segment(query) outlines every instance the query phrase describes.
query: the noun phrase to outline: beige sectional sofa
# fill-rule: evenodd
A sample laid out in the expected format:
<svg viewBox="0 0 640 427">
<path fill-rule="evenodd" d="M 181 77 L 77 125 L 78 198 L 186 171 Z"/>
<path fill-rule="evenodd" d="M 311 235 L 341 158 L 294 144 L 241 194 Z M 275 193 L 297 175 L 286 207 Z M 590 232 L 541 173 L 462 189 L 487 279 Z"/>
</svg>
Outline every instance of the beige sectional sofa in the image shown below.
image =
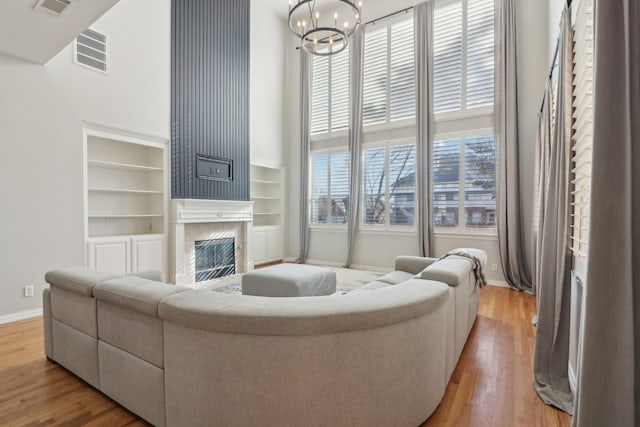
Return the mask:
<svg viewBox="0 0 640 427">
<path fill-rule="evenodd" d="M 204 290 L 192 290 L 152 280 L 154 275 L 116 277 L 80 267 L 49 272 L 45 277 L 51 288 L 44 291 L 45 351 L 46 355 L 144 419 L 158 426 L 254 425 L 273 426 L 321 425 L 344 426 L 415 426 L 427 419 L 439 404 L 477 310 L 477 291 L 468 288 L 473 275 L 470 263 L 456 265 L 424 258 L 399 257 L 395 271 L 359 291 L 344 295 L 291 298 L 274 298 L 225 294 Z"/>
</svg>

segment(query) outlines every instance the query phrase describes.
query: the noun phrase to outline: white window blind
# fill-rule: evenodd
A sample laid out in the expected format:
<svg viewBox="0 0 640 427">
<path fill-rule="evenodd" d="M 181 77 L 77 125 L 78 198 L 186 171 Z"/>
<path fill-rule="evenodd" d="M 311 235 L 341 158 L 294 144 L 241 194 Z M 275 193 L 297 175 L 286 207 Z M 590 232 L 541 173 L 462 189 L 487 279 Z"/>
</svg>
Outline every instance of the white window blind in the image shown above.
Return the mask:
<svg viewBox="0 0 640 427">
<path fill-rule="evenodd" d="M 416 151 L 415 144 L 391 145 L 394 143 L 388 143 L 383 147 L 368 148 L 364 150 L 363 180 L 364 194 L 363 225 L 406 225 L 413 226 L 415 213 L 415 173 Z"/>
<path fill-rule="evenodd" d="M 312 82 L 311 120 L 310 129 L 310 134 L 326 133 L 329 129 L 329 57 L 317 56 L 313 59 Z"/>
<path fill-rule="evenodd" d="M 467 92 L 466 96 L 467 108 L 490 106 L 494 104 L 494 48 L 495 44 L 494 31 L 494 0 L 468 0 L 467 25 Z"/>
<path fill-rule="evenodd" d="M 385 220 L 386 197 L 385 196 L 386 187 L 385 166 L 385 148 L 373 148 L 364 150 L 364 165 L 363 169 L 364 173 L 364 193 L 365 201 L 364 205 L 365 209 L 365 215 L 363 215 L 364 224 L 384 224 Z"/>
<path fill-rule="evenodd" d="M 343 130 L 348 128 L 349 112 L 349 48 L 340 53 L 330 56 L 314 56 L 312 68 L 311 97 L 311 114 L 310 133 L 313 135 Z"/>
<path fill-rule="evenodd" d="M 593 0 L 582 0 L 578 9 L 574 30 L 574 45 L 573 60 L 574 64 L 573 121 L 573 146 L 572 193 L 573 197 L 571 245 L 574 255 L 578 257 L 586 257 L 588 246 L 588 235 L 590 204 L 593 118 L 593 42 L 594 38 L 593 25 Z"/>
<path fill-rule="evenodd" d="M 349 57 L 348 48 L 345 51 L 330 58 L 331 66 L 331 130 L 334 131 L 348 129 L 349 123 Z"/>
<path fill-rule="evenodd" d="M 461 112 L 481 107 L 491 107 L 494 103 L 494 0 L 460 0 L 452 2 L 437 2 L 434 15 L 434 113 Z"/>
<path fill-rule="evenodd" d="M 364 91 L 364 102 L 363 121 L 365 126 L 379 124 L 383 124 L 395 121 L 414 118 L 416 98 L 415 90 L 415 46 L 413 17 L 381 27 L 376 26 L 367 32 L 365 38 L 364 67 L 363 87 Z"/>
<path fill-rule="evenodd" d="M 414 19 L 409 19 L 390 26 L 391 37 L 390 66 L 390 120 L 393 121 L 412 118 L 415 117 L 416 101 L 415 53 Z"/>
<path fill-rule="evenodd" d="M 347 218 L 349 187 L 348 183 L 349 177 L 349 157 L 346 151 L 323 153 L 311 154 L 311 188 L 310 211 L 310 220 L 312 224 L 346 224 Z"/>
<path fill-rule="evenodd" d="M 436 226 L 451 227 L 458 227 L 459 209 L 460 183 L 461 139 L 457 138 L 452 139 L 440 140 L 434 141 L 433 150 L 433 221 Z"/>
<path fill-rule="evenodd" d="M 462 38 L 463 32 L 462 11 L 462 1 L 455 2 L 436 7 L 434 13 L 434 113 L 460 110 L 462 106 L 462 64 L 463 50 Z"/>
<path fill-rule="evenodd" d="M 389 225 L 413 225 L 415 213 L 415 201 L 416 179 L 415 169 L 416 155 L 416 147 L 415 144 L 407 145 L 389 147 Z"/>
<path fill-rule="evenodd" d="M 466 138 L 465 143 L 465 189 L 464 210 L 465 226 L 478 228 L 485 227 L 496 227 L 496 203 L 495 196 L 496 182 L 495 159 L 495 145 L 493 135 L 489 136 Z"/>
<path fill-rule="evenodd" d="M 385 27 L 368 31 L 365 36 L 364 70 L 363 73 L 363 122 L 364 126 L 386 122 L 387 110 L 387 86 L 388 82 L 387 75 L 388 67 L 387 63 L 388 57 L 388 29 Z"/>
<path fill-rule="evenodd" d="M 493 135 L 486 135 L 441 139 L 436 138 L 433 150 L 433 212 L 434 224 L 439 227 L 447 227 L 456 228 L 463 227 L 467 229 L 492 228 L 496 227 L 496 177 L 495 168 L 496 162 L 495 143 Z"/>
</svg>

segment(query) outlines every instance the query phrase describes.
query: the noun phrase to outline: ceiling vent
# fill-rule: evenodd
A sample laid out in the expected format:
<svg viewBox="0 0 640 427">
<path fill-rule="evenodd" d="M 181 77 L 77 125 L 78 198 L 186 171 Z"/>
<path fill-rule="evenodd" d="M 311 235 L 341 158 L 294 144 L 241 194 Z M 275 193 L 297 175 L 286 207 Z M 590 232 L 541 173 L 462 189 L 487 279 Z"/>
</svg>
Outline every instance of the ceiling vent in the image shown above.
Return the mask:
<svg viewBox="0 0 640 427">
<path fill-rule="evenodd" d="M 78 36 L 74 44 L 74 62 L 79 65 L 85 66 L 98 71 L 105 73 L 107 72 L 107 36 L 91 29 L 87 29 L 82 34 Z"/>
<path fill-rule="evenodd" d="M 70 0 L 39 0 L 34 7 L 35 10 L 45 13 L 49 15 L 58 17 L 66 13 L 70 9 L 73 4 Z"/>
</svg>

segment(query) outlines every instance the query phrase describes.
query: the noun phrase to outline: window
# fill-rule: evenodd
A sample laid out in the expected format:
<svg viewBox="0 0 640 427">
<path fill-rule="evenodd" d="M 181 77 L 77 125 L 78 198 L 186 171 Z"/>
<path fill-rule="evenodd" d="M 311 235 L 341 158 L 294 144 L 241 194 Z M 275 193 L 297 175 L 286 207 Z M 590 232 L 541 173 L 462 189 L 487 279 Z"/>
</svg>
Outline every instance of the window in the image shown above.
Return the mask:
<svg viewBox="0 0 640 427">
<path fill-rule="evenodd" d="M 317 153 L 311 155 L 311 199 L 310 204 L 311 218 L 311 224 L 347 224 L 348 213 L 349 181 L 349 154 L 345 151 L 339 152 Z"/>
<path fill-rule="evenodd" d="M 458 0 L 456 1 L 441 1 L 436 7 L 434 14 L 434 113 L 465 112 L 483 107 L 491 107 L 494 103 L 494 0 Z"/>
<path fill-rule="evenodd" d="M 310 133 L 314 135 L 339 131 L 348 129 L 349 113 L 349 48 L 339 54 L 328 56 L 313 56 L 311 91 L 311 116 Z"/>
<path fill-rule="evenodd" d="M 413 226 L 415 214 L 415 199 L 416 181 L 415 172 L 416 150 L 415 143 L 409 144 L 386 143 L 385 145 L 371 148 L 365 148 L 363 158 L 363 188 L 364 202 L 362 220 L 364 225 L 379 226 Z"/>
<path fill-rule="evenodd" d="M 574 27 L 575 36 L 574 51 L 574 75 L 573 146 L 572 192 L 573 200 L 571 246 L 574 255 L 579 258 L 585 258 L 588 251 L 588 229 L 590 209 L 592 145 L 593 117 L 593 94 L 593 4 L 592 0 L 587 0 L 580 3 Z"/>
<path fill-rule="evenodd" d="M 414 28 L 413 17 L 381 27 L 375 26 L 366 32 L 365 42 L 363 88 L 364 103 L 363 118 L 364 126 L 385 124 L 396 121 L 415 118 L 416 91 L 415 84 L 415 53 Z"/>
<path fill-rule="evenodd" d="M 496 204 L 495 195 L 496 183 L 495 160 L 495 144 L 493 135 L 482 136 L 462 137 L 438 140 L 434 141 L 433 168 L 433 218 L 435 226 L 455 228 L 459 227 L 470 228 L 495 228 L 495 218 Z M 460 212 L 462 212 L 462 221 L 460 221 Z"/>
</svg>

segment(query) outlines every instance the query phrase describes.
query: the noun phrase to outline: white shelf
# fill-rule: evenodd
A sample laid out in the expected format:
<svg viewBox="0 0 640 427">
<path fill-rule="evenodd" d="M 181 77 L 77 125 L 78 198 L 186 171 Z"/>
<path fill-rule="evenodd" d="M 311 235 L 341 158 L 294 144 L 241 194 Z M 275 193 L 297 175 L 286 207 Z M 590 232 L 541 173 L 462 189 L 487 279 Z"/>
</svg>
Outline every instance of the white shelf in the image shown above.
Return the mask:
<svg viewBox="0 0 640 427">
<path fill-rule="evenodd" d="M 258 200 L 279 200 L 282 198 L 278 197 L 277 197 L 259 196 L 252 196 L 251 199 Z"/>
<path fill-rule="evenodd" d="M 88 191 L 93 192 L 119 193 L 140 194 L 164 194 L 164 191 L 148 190 L 125 189 L 107 188 L 88 188 Z"/>
<path fill-rule="evenodd" d="M 156 167 L 143 165 L 131 164 L 120 163 L 108 161 L 94 160 L 88 160 L 88 165 L 97 167 L 124 170 L 131 170 L 147 172 L 159 172 L 163 171 L 163 167 Z"/>
</svg>

